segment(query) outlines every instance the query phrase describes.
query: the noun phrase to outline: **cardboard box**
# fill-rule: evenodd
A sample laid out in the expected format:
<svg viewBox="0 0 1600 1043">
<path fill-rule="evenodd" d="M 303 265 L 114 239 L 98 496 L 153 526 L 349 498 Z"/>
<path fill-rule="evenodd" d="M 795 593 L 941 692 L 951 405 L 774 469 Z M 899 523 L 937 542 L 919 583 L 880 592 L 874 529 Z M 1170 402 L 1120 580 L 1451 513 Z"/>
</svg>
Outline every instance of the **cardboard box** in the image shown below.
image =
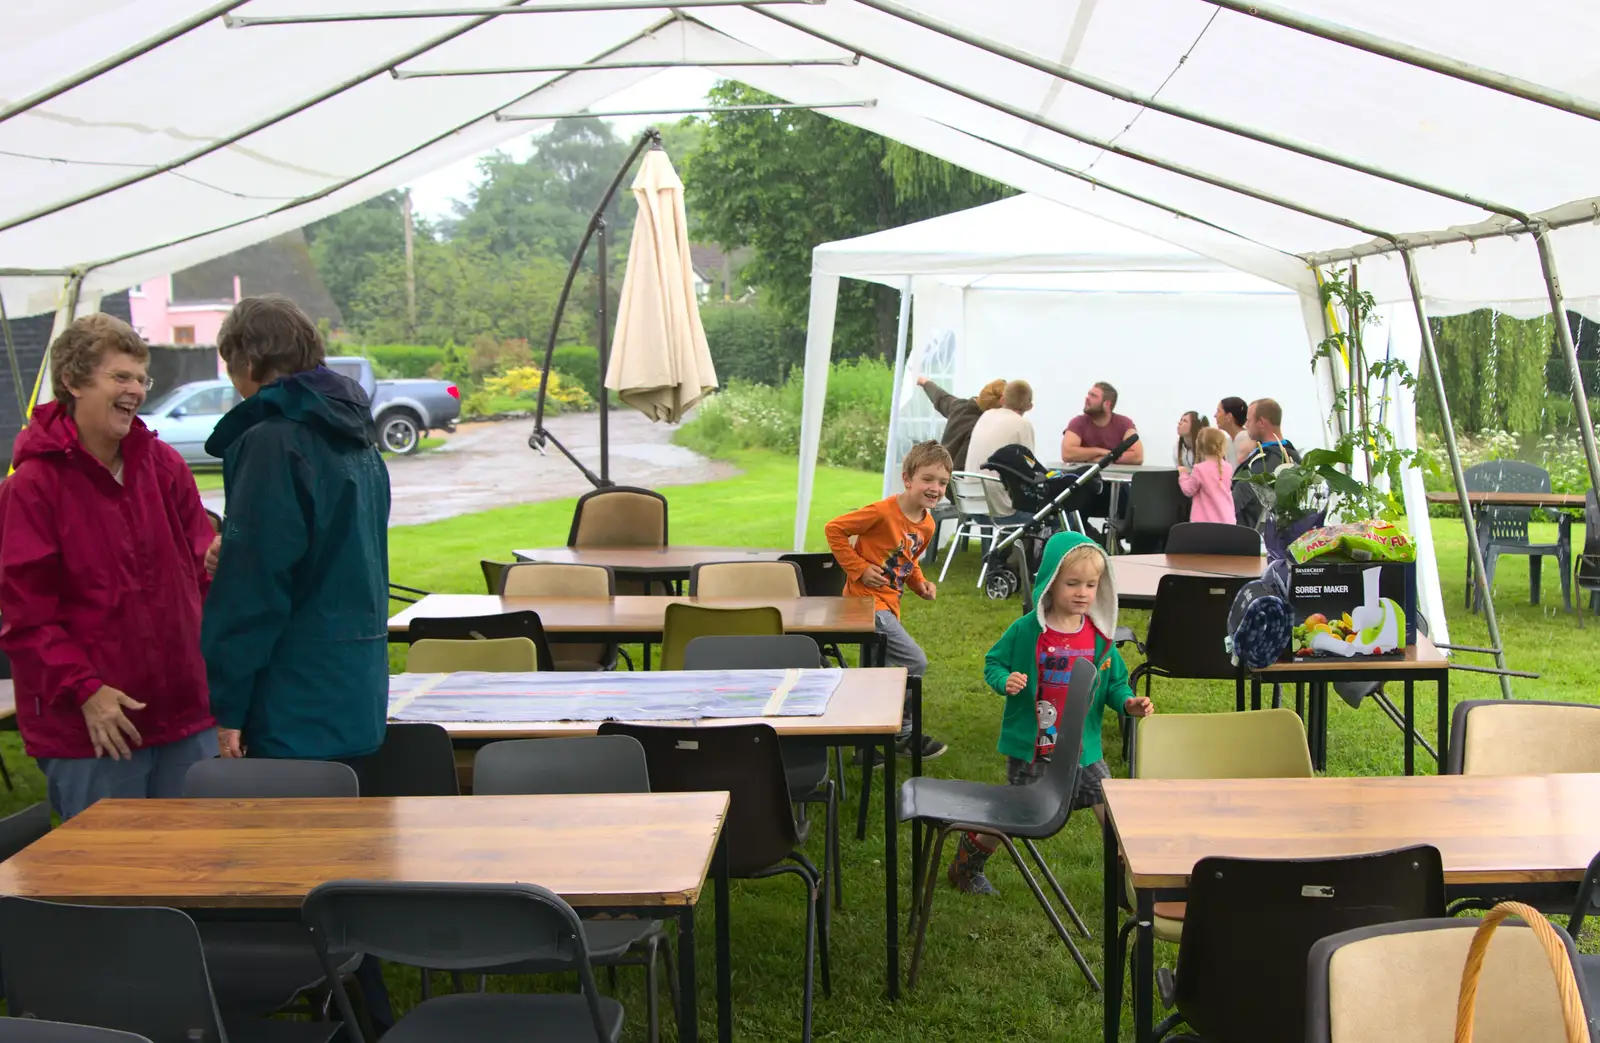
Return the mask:
<svg viewBox="0 0 1600 1043">
<path fill-rule="evenodd" d="M 1292 564 L 1290 580 L 1290 608 L 1294 629 L 1290 652 L 1293 657 L 1400 657 L 1416 639 L 1416 577 L 1415 564 L 1353 560 L 1324 556 L 1303 564 Z"/>
</svg>

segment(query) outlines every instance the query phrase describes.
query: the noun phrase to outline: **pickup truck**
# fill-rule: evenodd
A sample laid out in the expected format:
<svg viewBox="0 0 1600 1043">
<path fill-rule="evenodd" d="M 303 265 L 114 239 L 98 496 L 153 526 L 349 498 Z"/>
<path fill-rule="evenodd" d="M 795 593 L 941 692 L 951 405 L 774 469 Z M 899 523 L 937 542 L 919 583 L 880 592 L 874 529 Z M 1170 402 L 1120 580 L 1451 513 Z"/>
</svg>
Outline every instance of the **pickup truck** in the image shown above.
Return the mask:
<svg viewBox="0 0 1600 1043">
<path fill-rule="evenodd" d="M 415 453 L 425 433 L 434 429 L 453 431 L 460 412 L 460 392 L 456 385 L 445 380 L 417 379 L 376 380 L 369 360 L 362 357 L 330 357 L 325 360 L 328 367 L 360 384 L 372 402 L 372 413 L 378 429 L 380 447 L 385 451 L 398 454 Z"/>
</svg>

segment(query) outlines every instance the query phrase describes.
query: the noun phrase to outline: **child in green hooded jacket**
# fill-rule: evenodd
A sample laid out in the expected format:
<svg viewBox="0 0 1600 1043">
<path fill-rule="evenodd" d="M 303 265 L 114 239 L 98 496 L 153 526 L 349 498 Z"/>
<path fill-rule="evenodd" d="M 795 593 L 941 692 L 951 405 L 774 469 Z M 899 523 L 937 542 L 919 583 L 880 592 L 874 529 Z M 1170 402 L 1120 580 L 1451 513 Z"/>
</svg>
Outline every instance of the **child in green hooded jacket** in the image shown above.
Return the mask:
<svg viewBox="0 0 1600 1043">
<path fill-rule="evenodd" d="M 1034 611 L 1014 621 L 985 657 L 985 681 L 1006 700 L 997 749 L 1008 757 L 1007 777 L 1011 785 L 1028 785 L 1040 779 L 1058 738 L 1054 724 L 1061 715 L 1072 668 L 1077 659 L 1089 655 L 1099 674 L 1084 729 L 1078 778 L 1072 808 L 1089 808 L 1103 817 L 1102 780 L 1110 776 L 1102 751 L 1102 721 L 1107 707 L 1139 718 L 1154 711 L 1149 698 L 1134 696 L 1128 682 L 1128 671 L 1111 638 L 1116 628 L 1116 593 L 1105 551 L 1083 534 L 1062 531 L 1047 541 L 1033 589 L 1039 593 Z M 947 875 L 953 887 L 969 893 L 990 894 L 996 892 L 982 870 L 998 841 L 971 833 L 963 836 Z"/>
</svg>

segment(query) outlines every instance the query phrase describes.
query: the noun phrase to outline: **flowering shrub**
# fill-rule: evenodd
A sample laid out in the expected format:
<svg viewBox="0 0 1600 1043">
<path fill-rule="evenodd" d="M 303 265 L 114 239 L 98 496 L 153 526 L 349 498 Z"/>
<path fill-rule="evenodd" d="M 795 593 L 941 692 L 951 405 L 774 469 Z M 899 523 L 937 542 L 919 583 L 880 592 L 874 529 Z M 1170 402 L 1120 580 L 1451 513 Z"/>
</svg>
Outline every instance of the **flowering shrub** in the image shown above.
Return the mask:
<svg viewBox="0 0 1600 1043">
<path fill-rule="evenodd" d="M 510 368 L 499 375 L 485 378 L 480 389 L 467 394 L 462 401 L 462 415 L 467 418 L 533 411 L 536 407 L 541 371 L 532 365 Z M 550 415 L 594 409 L 595 402 L 581 385 L 557 372 L 552 371 L 546 393 L 546 413 Z"/>
</svg>

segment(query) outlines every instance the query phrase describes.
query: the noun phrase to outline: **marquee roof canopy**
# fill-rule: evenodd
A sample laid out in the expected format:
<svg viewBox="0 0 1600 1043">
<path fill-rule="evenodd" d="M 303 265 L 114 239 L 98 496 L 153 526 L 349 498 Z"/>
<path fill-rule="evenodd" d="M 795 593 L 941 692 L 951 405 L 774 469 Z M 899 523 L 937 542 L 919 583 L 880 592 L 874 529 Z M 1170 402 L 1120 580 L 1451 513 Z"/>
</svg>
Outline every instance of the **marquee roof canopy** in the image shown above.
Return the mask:
<svg viewBox="0 0 1600 1043">
<path fill-rule="evenodd" d="M 1308 287 L 1307 261 L 1413 243 L 1427 295 L 1441 312 L 1491 302 L 1520 315 L 1549 310 L 1531 236 L 1500 234 L 1546 220 L 1569 298 L 1600 297 L 1600 71 L 1588 53 L 1600 30 L 1600 7 L 1553 0 L 1398 0 L 1357 5 L 1349 0 L 987 0 L 837 0 L 740 6 L 721 0 L 604 1 L 543 0 L 447 8 L 467 15 L 249 24 L 249 19 L 440 10 L 443 0 L 60 0 L 8 11 L 0 81 L 0 290 L 12 315 L 55 309 L 66 275 L 81 272 L 85 293 L 112 291 L 298 227 L 540 126 L 517 118 L 588 110 L 656 72 L 627 63 L 763 61 L 726 74 L 788 100 L 825 111 L 963 166 L 1288 287 Z M 1386 253 L 1362 267 L 1362 285 L 1387 301 L 1406 296 L 1401 263 Z M 548 70 L 431 78 L 391 74 L 493 68 Z M 773 60 L 844 58 L 854 64 L 783 66 Z M 612 68 L 548 71 L 602 61 Z"/>
</svg>

